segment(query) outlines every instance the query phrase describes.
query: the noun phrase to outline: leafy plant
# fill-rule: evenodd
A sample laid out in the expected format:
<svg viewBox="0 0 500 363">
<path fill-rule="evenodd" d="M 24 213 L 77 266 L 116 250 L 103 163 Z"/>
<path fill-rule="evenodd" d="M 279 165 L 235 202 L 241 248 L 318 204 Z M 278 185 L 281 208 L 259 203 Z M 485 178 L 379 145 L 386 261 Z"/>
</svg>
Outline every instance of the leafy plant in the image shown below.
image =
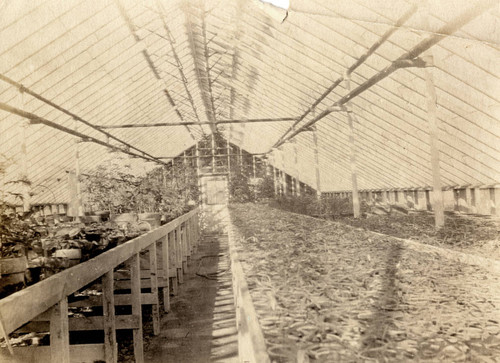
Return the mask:
<svg viewBox="0 0 500 363">
<path fill-rule="evenodd" d="M 19 215 L 15 213 L 14 207 L 4 202 L 0 202 L 0 258 L 13 257 L 18 257 L 26 255 L 28 249 L 30 249 L 34 241 L 38 239 L 38 232 L 32 228 L 28 222 L 21 219 Z"/>
</svg>

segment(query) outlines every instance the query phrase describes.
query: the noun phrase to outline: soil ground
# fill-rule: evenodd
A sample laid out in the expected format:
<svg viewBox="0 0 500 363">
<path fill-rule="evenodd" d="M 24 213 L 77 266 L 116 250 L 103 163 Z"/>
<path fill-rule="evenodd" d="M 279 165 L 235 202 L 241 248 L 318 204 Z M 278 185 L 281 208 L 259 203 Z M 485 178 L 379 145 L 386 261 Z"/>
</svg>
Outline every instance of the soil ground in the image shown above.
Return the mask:
<svg viewBox="0 0 500 363">
<path fill-rule="evenodd" d="M 151 363 L 195 363 L 218 362 L 230 363 L 237 362 L 238 352 L 237 335 L 230 266 L 228 253 L 227 236 L 219 234 L 202 235 L 202 241 L 197 251 L 189 262 L 188 272 L 184 276 L 184 283 L 179 285 L 179 295 L 171 297 L 171 312 L 162 314 L 160 335 L 148 338 L 145 346 L 145 361 Z"/>
<path fill-rule="evenodd" d="M 433 362 L 500 362 L 500 274 L 497 269 L 499 260 L 490 259 L 490 266 L 471 258 L 472 264 L 452 258 L 450 250 L 417 243 L 411 243 L 363 230 L 341 223 L 327 221 L 274 209 L 264 205 L 245 204 L 230 206 L 231 220 L 235 227 L 238 250 L 271 358 L 274 362 L 393 362 L 410 361 Z"/>
</svg>

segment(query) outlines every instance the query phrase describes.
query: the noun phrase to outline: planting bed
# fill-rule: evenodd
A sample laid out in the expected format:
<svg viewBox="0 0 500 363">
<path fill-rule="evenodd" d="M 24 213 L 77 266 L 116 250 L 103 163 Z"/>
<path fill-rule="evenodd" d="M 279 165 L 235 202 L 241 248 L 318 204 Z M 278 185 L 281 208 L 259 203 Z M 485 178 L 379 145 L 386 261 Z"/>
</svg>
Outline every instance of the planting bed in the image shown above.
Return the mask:
<svg viewBox="0 0 500 363">
<path fill-rule="evenodd" d="M 360 230 L 344 224 L 322 220 L 274 209 L 264 205 L 242 204 L 229 207 L 238 251 L 272 361 L 285 362 L 416 361 L 469 361 L 500 362 L 500 276 L 481 267 L 454 262 L 441 255 L 419 252 L 409 248 L 405 242 Z"/>
<path fill-rule="evenodd" d="M 389 215 L 372 215 L 367 218 L 356 219 L 352 218 L 343 218 L 342 221 L 353 226 L 401 238 L 410 239 L 433 245 L 451 247 L 455 249 L 469 252 L 487 257 L 494 257 L 500 260 L 500 219 L 495 219 L 488 217 L 449 214 L 445 216 L 445 226 L 437 230 L 434 226 L 434 216 L 426 212 L 415 212 L 408 215 L 393 214 Z"/>
</svg>

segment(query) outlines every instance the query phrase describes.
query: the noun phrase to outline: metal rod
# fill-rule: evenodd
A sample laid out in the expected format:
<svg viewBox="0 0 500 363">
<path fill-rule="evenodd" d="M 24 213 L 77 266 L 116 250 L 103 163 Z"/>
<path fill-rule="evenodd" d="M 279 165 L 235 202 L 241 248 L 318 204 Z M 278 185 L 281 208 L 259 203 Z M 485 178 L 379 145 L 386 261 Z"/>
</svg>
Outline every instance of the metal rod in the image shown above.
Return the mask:
<svg viewBox="0 0 500 363">
<path fill-rule="evenodd" d="M 410 50 L 402 55 L 389 66 L 384 69 L 347 94 L 317 116 L 303 125 L 286 137 L 277 142 L 273 147 L 278 147 L 288 140 L 294 137 L 304 130 L 323 118 L 332 112 L 334 107 L 343 106 L 345 103 L 354 98 L 375 84 L 384 79 L 400 68 L 404 67 L 408 67 L 408 61 L 412 61 L 421 54 L 445 38 L 459 29 L 466 24 L 480 15 L 493 6 L 497 4 L 497 0 L 488 0 L 483 2 L 475 7 L 464 12 L 452 21 L 442 27 L 435 33 L 426 39 L 423 40 Z M 416 62 L 413 66 L 419 66 Z"/>
<path fill-rule="evenodd" d="M 166 163 L 157 158 L 150 156 L 146 153 L 140 154 L 135 153 L 125 149 L 119 148 L 108 143 L 87 135 L 81 133 L 68 128 L 53 122 L 45 119 L 36 115 L 0 102 L 0 109 L 25 118 L 29 119 L 31 124 L 35 124 L 40 123 L 58 130 L 66 133 L 80 138 L 85 141 L 93 142 L 102 146 L 108 147 L 110 149 L 119 151 L 132 156 L 144 159 L 144 160 L 157 162 L 162 164 Z"/>
<path fill-rule="evenodd" d="M 135 124 L 107 125 L 95 126 L 101 129 L 131 128 L 148 127 L 159 127 L 174 126 L 197 125 L 204 125 L 225 124 L 250 123 L 273 122 L 288 122 L 293 121 L 297 119 L 296 117 L 285 117 L 281 118 L 271 118 L 249 119 L 219 120 L 215 122 L 206 121 L 198 122 L 175 122 L 171 123 L 163 122 L 164 123 Z"/>
<path fill-rule="evenodd" d="M 37 99 L 66 114 L 70 116 L 74 119 L 102 133 L 107 137 L 119 142 L 127 147 L 149 156 L 152 160 L 155 158 L 151 155 L 146 153 L 140 149 L 134 146 L 107 132 L 102 130 L 97 126 L 85 120 L 73 113 L 56 104 L 40 95 L 29 89 L 17 82 L 2 74 L 0 74 L 0 80 L 10 84 L 16 87 L 21 91 L 28 94 Z"/>
<path fill-rule="evenodd" d="M 229 154 L 216 154 L 213 156 L 218 157 L 237 156 L 239 157 L 241 155 L 237 153 L 231 153 Z M 212 158 L 212 156 L 211 154 L 209 155 L 190 156 L 186 156 L 186 159 L 194 159 L 198 157 L 199 158 Z M 175 159 L 180 157 L 182 156 L 166 156 L 162 157 L 156 157 L 159 159 Z M 260 155 L 265 155 L 268 153 L 254 153 L 250 154 L 249 152 L 249 155 L 259 156 Z"/>
<path fill-rule="evenodd" d="M 395 24 L 394 26 L 383 34 L 378 41 L 377 41 L 360 57 L 348 68 L 346 74 L 348 75 L 358 68 L 361 64 L 365 62 L 367 58 L 371 55 L 398 29 L 416 12 L 418 7 L 414 4 Z M 280 139 L 280 141 L 300 122 L 314 109 L 341 83 L 344 79 L 344 76 L 340 76 L 330 87 L 328 87 L 322 95 L 299 117 L 292 127 L 287 130 Z"/>
</svg>

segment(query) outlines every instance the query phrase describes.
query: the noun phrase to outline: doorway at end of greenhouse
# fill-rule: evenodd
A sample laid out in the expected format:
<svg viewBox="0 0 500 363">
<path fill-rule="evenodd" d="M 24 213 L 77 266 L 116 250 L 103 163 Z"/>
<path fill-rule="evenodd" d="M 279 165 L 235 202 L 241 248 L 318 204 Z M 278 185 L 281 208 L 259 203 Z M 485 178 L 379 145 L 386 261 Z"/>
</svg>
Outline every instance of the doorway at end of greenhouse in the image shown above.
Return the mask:
<svg viewBox="0 0 500 363">
<path fill-rule="evenodd" d="M 227 208 L 228 200 L 228 179 L 227 174 L 209 174 L 200 176 L 202 222 L 203 224 L 202 229 L 207 233 L 214 234 L 227 233 L 228 212 Z"/>
</svg>

